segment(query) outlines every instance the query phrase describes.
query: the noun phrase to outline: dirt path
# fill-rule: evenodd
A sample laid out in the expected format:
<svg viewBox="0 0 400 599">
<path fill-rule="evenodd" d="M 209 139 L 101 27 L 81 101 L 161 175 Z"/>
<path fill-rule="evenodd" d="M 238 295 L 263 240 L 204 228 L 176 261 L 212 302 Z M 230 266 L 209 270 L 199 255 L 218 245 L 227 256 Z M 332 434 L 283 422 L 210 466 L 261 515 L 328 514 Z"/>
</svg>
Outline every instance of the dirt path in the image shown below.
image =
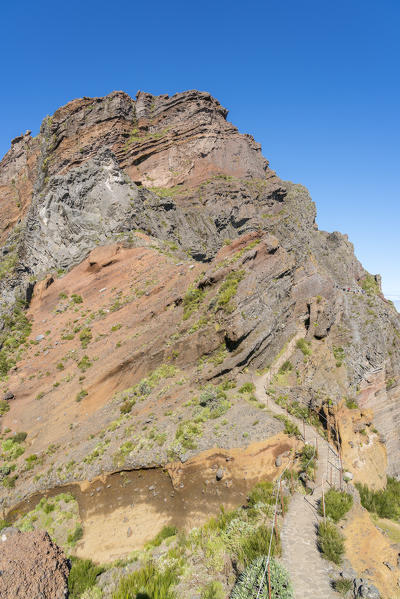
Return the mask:
<svg viewBox="0 0 400 599">
<path fill-rule="evenodd" d="M 305 432 L 306 442 L 315 445 L 317 438 L 318 450 L 318 458 L 316 478 L 316 487 L 313 494 L 305 496 L 297 492 L 292 498 L 281 530 L 282 548 L 282 560 L 290 575 L 294 590 L 294 599 L 337 599 L 338 595 L 331 587 L 329 575 L 330 563 L 322 558 L 317 547 L 316 527 L 320 519 L 318 515 L 318 504 L 322 496 L 322 483 L 327 490 L 327 480 L 328 464 L 332 466 L 332 481 L 333 485 L 339 485 L 339 473 L 337 457 L 328 444 L 311 426 L 305 425 Z M 255 378 L 256 394 L 259 400 L 265 402 L 266 397 L 265 388 L 270 381 L 274 373 Z M 270 400 L 267 405 L 272 412 L 285 415 L 303 431 L 303 422 L 296 418 L 287 414 L 286 411 Z M 288 359 L 283 355 L 281 361 Z"/>
</svg>

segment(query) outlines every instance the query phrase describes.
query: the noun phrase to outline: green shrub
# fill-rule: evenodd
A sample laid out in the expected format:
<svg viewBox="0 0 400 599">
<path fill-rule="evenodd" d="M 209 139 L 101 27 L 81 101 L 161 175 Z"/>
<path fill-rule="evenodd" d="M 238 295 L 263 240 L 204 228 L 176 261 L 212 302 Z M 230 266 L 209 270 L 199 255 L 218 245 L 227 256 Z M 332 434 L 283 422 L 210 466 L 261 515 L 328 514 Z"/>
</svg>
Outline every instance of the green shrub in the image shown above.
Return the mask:
<svg viewBox="0 0 400 599">
<path fill-rule="evenodd" d="M 400 518 L 400 482 L 393 478 L 388 477 L 386 489 L 377 491 L 369 489 L 367 485 L 356 483 L 356 486 L 360 494 L 362 506 L 371 512 L 377 513 L 382 518 L 387 518 L 397 520 Z"/>
<path fill-rule="evenodd" d="M 361 283 L 362 290 L 363 289 L 369 296 L 378 295 L 380 292 L 379 286 L 374 276 L 370 274 L 367 274 Z"/>
<path fill-rule="evenodd" d="M 198 309 L 203 299 L 205 294 L 203 290 L 198 288 L 189 287 L 183 299 L 183 304 L 184 310 L 183 319 L 185 320 L 189 318 L 193 312 Z"/>
<path fill-rule="evenodd" d="M 353 589 L 353 579 L 340 578 L 336 580 L 335 580 L 333 584 L 335 591 L 336 591 L 341 594 L 341 595 L 346 596 L 347 593 Z"/>
<path fill-rule="evenodd" d="M 264 504 L 273 505 L 275 504 L 274 487 L 273 483 L 269 481 L 263 481 L 255 485 L 251 491 L 248 497 L 248 503 L 249 507 L 253 507 L 257 504 L 261 503 Z"/>
<path fill-rule="evenodd" d="M 72 294 L 71 297 L 72 302 L 76 304 L 80 304 L 84 302 L 83 301 L 82 296 L 81 296 L 77 294 Z"/>
<path fill-rule="evenodd" d="M 92 333 L 90 328 L 89 327 L 85 327 L 80 333 L 79 337 L 80 339 L 82 348 L 85 349 L 88 345 L 90 342 L 92 338 Z"/>
<path fill-rule="evenodd" d="M 305 357 L 311 355 L 312 351 L 310 346 L 312 346 L 310 342 L 303 338 L 299 339 L 298 339 L 296 343 L 296 347 L 301 350 Z"/>
<path fill-rule="evenodd" d="M 78 368 L 83 372 L 84 372 L 93 365 L 92 364 L 92 363 L 87 355 L 85 354 L 78 363 Z"/>
<path fill-rule="evenodd" d="M 336 363 L 336 365 L 338 368 L 342 366 L 345 356 L 344 348 L 340 347 L 333 346 L 332 350 Z"/>
<path fill-rule="evenodd" d="M 9 438 L 13 440 L 13 441 L 17 443 L 21 443 L 24 442 L 27 436 L 27 433 L 25 432 L 20 432 L 13 435 L 10 437 Z"/>
<path fill-rule="evenodd" d="M 0 376 L 6 375 L 9 370 L 15 365 L 18 360 L 21 352 L 16 350 L 26 341 L 30 334 L 31 330 L 31 322 L 27 319 L 25 311 L 26 304 L 24 300 L 18 298 L 11 314 L 3 315 L 3 322 L 4 326 L 0 338 Z"/>
<path fill-rule="evenodd" d="M 4 453 L 5 453 L 8 460 L 14 460 L 24 453 L 24 448 L 20 444 L 16 442 L 11 438 L 3 441 L 1 446 Z"/>
<path fill-rule="evenodd" d="M 166 569 L 162 571 L 157 570 L 154 564 L 150 563 L 140 570 L 136 571 L 122 579 L 117 589 L 112 595 L 112 599 L 175 599 L 175 594 L 172 589 L 177 580 L 176 572 L 172 569 Z"/>
<path fill-rule="evenodd" d="M 256 599 L 258 595 L 258 589 L 263 581 L 262 590 L 259 599 L 269 599 L 268 579 L 268 575 L 264 576 L 266 565 L 266 557 L 259 557 L 250 564 L 242 574 L 238 580 L 231 594 L 231 599 Z M 293 599 L 293 591 L 287 571 L 279 562 L 272 558 L 270 562 L 271 599 Z"/>
<path fill-rule="evenodd" d="M 201 436 L 202 432 L 202 428 L 200 424 L 192 421 L 186 421 L 180 423 L 177 429 L 175 437 L 182 447 L 186 449 L 197 449 L 196 437 Z"/>
<path fill-rule="evenodd" d="M 291 362 L 288 360 L 286 360 L 279 369 L 278 373 L 280 374 L 284 374 L 292 371 L 293 370 L 293 366 Z"/>
<path fill-rule="evenodd" d="M 349 494 L 345 492 L 342 492 L 332 488 L 325 495 L 325 509 L 326 515 L 330 518 L 335 522 L 337 522 L 344 517 L 344 516 L 351 508 L 353 504 L 353 497 Z M 323 514 L 323 510 L 322 499 L 319 505 L 319 511 L 322 516 Z"/>
<path fill-rule="evenodd" d="M 244 277 L 244 270 L 230 272 L 220 287 L 218 292 L 216 306 L 215 310 L 222 309 L 229 314 L 233 312 L 235 308 L 235 305 L 230 303 L 237 293 L 237 289 L 240 282 Z"/>
<path fill-rule="evenodd" d="M 295 423 L 294 423 L 288 418 L 284 415 L 280 414 L 275 414 L 274 417 L 275 418 L 283 422 L 285 426 L 284 427 L 284 433 L 290 436 L 295 436 L 295 437 L 300 439 L 301 435 L 300 431 Z"/>
<path fill-rule="evenodd" d="M 300 464 L 301 472 L 304 472 L 307 476 L 313 480 L 314 478 L 316 466 L 316 459 L 318 455 L 314 446 L 309 444 L 305 444 L 301 451 Z"/>
<path fill-rule="evenodd" d="M 84 389 L 82 389 L 77 395 L 75 399 L 75 401 L 79 403 L 80 401 L 81 403 L 82 399 L 88 395 L 88 392 Z"/>
<path fill-rule="evenodd" d="M 272 529 L 265 525 L 261 525 L 252 532 L 243 537 L 240 541 L 239 547 L 235 551 L 237 560 L 242 564 L 244 568 L 248 567 L 256 558 L 265 555 L 266 549 L 269 545 L 272 533 Z M 281 551 L 280 541 L 276 539 L 276 535 L 272 534 L 271 555 L 280 555 Z"/>
<path fill-rule="evenodd" d="M 201 595 L 201 599 L 225 599 L 226 596 L 224 590 L 223 585 L 218 581 L 212 581 L 205 586 L 202 591 Z"/>
<path fill-rule="evenodd" d="M 324 558 L 333 562 L 339 565 L 341 562 L 342 555 L 344 554 L 344 537 L 332 522 L 326 521 L 328 522 L 321 522 L 318 527 L 318 547 Z"/>
<path fill-rule="evenodd" d="M 87 559 L 83 560 L 76 557 L 72 557 L 70 558 L 72 565 L 68 579 L 69 599 L 79 599 L 84 592 L 94 586 L 96 582 L 96 577 L 104 571 L 104 568 L 95 565 L 91 560 Z"/>
<path fill-rule="evenodd" d="M 358 407 L 358 406 L 354 399 L 348 398 L 346 398 L 345 402 L 347 408 L 352 410 L 353 409 L 357 409 Z"/>
<path fill-rule="evenodd" d="M 83 536 L 83 530 L 82 526 L 78 524 L 73 532 L 70 533 L 67 538 L 67 543 L 71 544 L 73 547 Z"/>
<path fill-rule="evenodd" d="M 8 412 L 10 408 L 9 404 L 8 402 L 4 400 L 0 400 L 0 416 L 1 416 Z"/>
<path fill-rule="evenodd" d="M 240 387 L 239 392 L 240 393 L 242 394 L 247 393 L 251 393 L 255 392 L 255 386 L 254 384 L 250 382 L 246 382 Z"/>
<path fill-rule="evenodd" d="M 171 526 L 166 525 L 162 529 L 147 545 L 149 547 L 156 547 L 160 545 L 164 540 L 168 538 L 176 535 L 178 531 L 176 527 L 175 526 Z"/>
<path fill-rule="evenodd" d="M 0 531 L 9 526 L 11 525 L 6 521 L 4 519 L 0 519 Z"/>
</svg>

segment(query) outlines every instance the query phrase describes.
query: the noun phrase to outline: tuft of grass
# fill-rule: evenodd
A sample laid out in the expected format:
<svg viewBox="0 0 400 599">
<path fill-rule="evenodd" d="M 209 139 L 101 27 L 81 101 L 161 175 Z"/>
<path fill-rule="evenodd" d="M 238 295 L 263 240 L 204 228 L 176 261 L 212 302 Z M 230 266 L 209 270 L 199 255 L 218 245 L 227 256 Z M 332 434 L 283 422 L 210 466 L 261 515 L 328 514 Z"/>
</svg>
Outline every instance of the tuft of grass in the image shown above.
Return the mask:
<svg viewBox="0 0 400 599">
<path fill-rule="evenodd" d="M 0 531 L 9 526 L 10 526 L 10 522 L 9 524 L 6 520 L 3 519 L 0 519 Z"/>
<path fill-rule="evenodd" d="M 73 546 L 83 537 L 83 529 L 82 527 L 79 523 L 74 530 L 74 531 L 69 534 L 67 538 L 67 543 Z"/>
<path fill-rule="evenodd" d="M 190 317 L 193 312 L 197 311 L 200 305 L 204 298 L 205 294 L 203 290 L 195 287 L 191 286 L 187 291 L 183 299 L 183 306 L 184 308 L 183 319 L 186 320 Z"/>
<path fill-rule="evenodd" d="M 388 476 L 386 489 L 377 491 L 369 489 L 367 485 L 356 483 L 356 486 L 360 494 L 362 506 L 371 512 L 375 513 L 380 517 L 394 520 L 398 520 L 400 517 L 400 482 Z"/>
<path fill-rule="evenodd" d="M 353 497 L 349 494 L 345 492 L 342 492 L 332 488 L 325 495 L 325 507 L 326 515 L 336 523 L 344 517 L 346 513 L 350 510 L 353 504 Z M 319 505 L 319 511 L 322 516 L 323 514 L 323 506 L 321 501 Z"/>
<path fill-rule="evenodd" d="M 339 578 L 334 581 L 333 586 L 335 590 L 336 591 L 343 596 L 346 596 L 348 592 L 352 590 L 353 588 L 353 579 Z"/>
<path fill-rule="evenodd" d="M 304 338 L 300 338 L 302 339 L 298 339 L 296 343 L 296 347 L 301 350 L 304 356 L 310 356 L 312 352 L 311 347 L 311 343 Z"/>
<path fill-rule="evenodd" d="M 262 504 L 273 505 L 275 504 L 274 490 L 274 486 L 272 482 L 268 481 L 263 481 L 255 485 L 251 491 L 248 497 L 248 504 L 250 508 L 262 503 Z"/>
<path fill-rule="evenodd" d="M 211 581 L 203 588 L 200 599 L 225 599 L 226 595 L 222 583 L 218 581 Z"/>
<path fill-rule="evenodd" d="M 239 578 L 230 596 L 233 599 L 268 599 L 269 596 L 272 599 L 293 599 L 293 591 L 288 574 L 284 567 L 274 558 L 270 560 L 270 575 L 271 587 L 269 590 L 269 580 L 264 575 L 267 564 L 265 556 L 260 556 L 251 563 L 244 571 Z M 258 591 L 263 581 L 263 584 L 260 596 Z"/>
<path fill-rule="evenodd" d="M 136 571 L 122 579 L 117 589 L 112 595 L 112 599 L 176 599 L 176 595 L 173 591 L 173 587 L 177 580 L 177 575 L 175 569 L 170 568 L 166 568 L 162 571 L 158 570 L 153 563 L 149 563 L 140 570 Z"/>
<path fill-rule="evenodd" d="M 82 399 L 88 395 L 88 392 L 86 390 L 82 389 L 77 395 L 75 399 L 75 401 L 79 403 L 80 401 L 81 403 Z"/>
<path fill-rule="evenodd" d="M 82 349 L 86 349 L 86 348 L 92 339 L 92 333 L 90 328 L 89 327 L 85 327 L 80 333 L 79 337 L 81 342 Z"/>
<path fill-rule="evenodd" d="M 254 384 L 250 382 L 245 382 L 239 389 L 239 393 L 243 394 L 246 393 L 251 393 L 255 392 L 255 386 Z"/>
<path fill-rule="evenodd" d="M 347 408 L 352 410 L 353 409 L 357 409 L 358 407 L 358 406 L 354 399 L 348 398 L 346 398 L 345 402 Z"/>
<path fill-rule="evenodd" d="M 301 434 L 299 429 L 295 423 L 294 423 L 288 418 L 284 415 L 280 414 L 274 414 L 274 418 L 283 422 L 284 424 L 284 433 L 290 436 L 293 436 L 300 439 L 302 435 Z"/>
<path fill-rule="evenodd" d="M 76 557 L 71 557 L 70 560 L 72 565 L 68 579 L 69 599 L 79 599 L 83 593 L 95 585 L 97 576 L 103 572 L 104 572 L 104 568 L 97 566 L 89 559 L 80 559 Z"/>
<path fill-rule="evenodd" d="M 282 375 L 292 371 L 293 369 L 293 367 L 292 363 L 288 360 L 286 360 L 279 369 L 278 374 Z"/>
<path fill-rule="evenodd" d="M 4 400 L 0 400 L 0 416 L 1 416 L 8 412 L 10 408 L 9 404 L 8 402 Z"/>
<path fill-rule="evenodd" d="M 378 295 L 380 292 L 379 286 L 374 276 L 370 274 L 367 274 L 361 283 L 362 290 L 363 289 L 369 296 Z"/>
<path fill-rule="evenodd" d="M 93 365 L 92 364 L 92 363 L 87 355 L 85 354 L 78 363 L 78 368 L 83 372 L 84 372 Z"/>
<path fill-rule="evenodd" d="M 196 438 L 202 435 L 202 429 L 201 424 L 191 421 L 186 421 L 180 423 L 177 429 L 175 437 L 176 441 L 179 442 L 182 447 L 186 449 L 196 449 L 197 445 Z"/>
<path fill-rule="evenodd" d="M 336 367 L 341 367 L 343 363 L 345 357 L 345 353 L 343 348 L 341 347 L 333 346 L 332 350 L 336 363 Z"/>
<path fill-rule="evenodd" d="M 26 304 L 24 300 L 18 299 L 11 313 L 3 315 L 3 328 L 0 337 L 0 376 L 5 376 L 8 372 L 16 363 L 20 359 L 21 353 L 21 345 L 25 343 L 31 332 L 31 323 L 26 316 L 25 310 Z"/>
<path fill-rule="evenodd" d="M 340 564 L 345 550 L 344 543 L 344 537 L 334 524 L 328 521 L 326 522 L 321 522 L 318 527 L 318 547 L 323 557 L 339 565 Z"/>
<path fill-rule="evenodd" d="M 147 547 L 157 547 L 166 539 L 176 535 L 178 531 L 176 527 L 175 526 L 171 526 L 165 525 L 161 530 L 154 538 L 154 539 L 147 543 Z"/>
<path fill-rule="evenodd" d="M 215 308 L 215 311 L 222 309 L 225 313 L 231 314 L 235 310 L 236 306 L 235 304 L 231 303 L 231 301 L 236 295 L 239 283 L 244 278 L 245 274 L 244 270 L 230 272 L 220 287 L 217 296 L 217 300 Z"/>
<path fill-rule="evenodd" d="M 236 559 L 246 568 L 257 558 L 265 555 L 266 549 L 269 545 L 272 529 L 266 525 L 262 525 L 243 537 L 236 551 Z M 280 555 L 281 551 L 280 541 L 273 535 L 272 538 L 271 555 Z"/>
</svg>

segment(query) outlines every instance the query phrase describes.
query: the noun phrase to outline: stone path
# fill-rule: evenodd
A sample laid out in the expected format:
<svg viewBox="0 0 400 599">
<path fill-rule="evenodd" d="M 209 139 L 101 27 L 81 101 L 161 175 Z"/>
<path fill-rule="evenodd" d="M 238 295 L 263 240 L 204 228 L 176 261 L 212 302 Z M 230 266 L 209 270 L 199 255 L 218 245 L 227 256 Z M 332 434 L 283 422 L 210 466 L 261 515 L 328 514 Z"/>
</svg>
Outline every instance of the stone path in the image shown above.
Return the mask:
<svg viewBox="0 0 400 599">
<path fill-rule="evenodd" d="M 332 452 L 328 443 L 310 426 L 306 424 L 305 428 L 306 442 L 314 445 L 318 438 L 318 461 L 316 477 L 316 487 L 312 495 L 304 496 L 297 492 L 291 499 L 288 512 L 285 516 L 281 532 L 282 548 L 282 561 L 289 573 L 293 586 L 295 599 L 338 599 L 338 595 L 332 588 L 330 584 L 329 572 L 332 568 L 331 563 L 323 559 L 318 551 L 316 529 L 320 518 L 317 513 L 318 503 L 322 496 L 322 483 L 324 479 L 324 487 L 327 491 L 329 487 L 326 480 L 328 468 L 328 463 L 332 464 L 332 484 L 339 486 L 339 467 L 337 455 Z M 273 376 L 269 373 L 264 376 L 254 379 L 258 400 L 266 402 L 265 388 Z M 287 414 L 286 411 L 270 400 L 267 405 L 272 412 L 286 415 L 292 421 L 303 431 L 303 423 L 298 419 Z"/>
</svg>

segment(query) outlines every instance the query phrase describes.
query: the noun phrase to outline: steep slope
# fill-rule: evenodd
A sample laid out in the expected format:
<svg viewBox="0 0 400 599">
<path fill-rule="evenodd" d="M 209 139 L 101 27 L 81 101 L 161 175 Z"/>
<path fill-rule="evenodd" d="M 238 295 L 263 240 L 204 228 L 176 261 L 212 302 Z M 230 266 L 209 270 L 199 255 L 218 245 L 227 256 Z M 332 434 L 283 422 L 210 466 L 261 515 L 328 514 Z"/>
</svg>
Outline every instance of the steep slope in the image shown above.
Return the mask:
<svg viewBox="0 0 400 599">
<path fill-rule="evenodd" d="M 191 91 L 169 97 L 139 93 L 135 101 L 121 91 L 103 98 L 73 100 L 44 121 L 39 135 L 32 140 L 29 133 L 16 139 L 0 164 L 1 233 L 3 242 L 0 275 L 2 321 L 0 363 L 4 398 L 1 404 L 3 507 L 8 509 L 29 495 L 116 471 L 163 466 L 169 462 L 184 462 L 214 447 L 232 450 L 274 437 L 285 428 L 249 391 L 239 391 L 251 371 L 269 369 L 269 398 L 288 404 L 296 402 L 325 427 L 327 437 L 342 447 L 345 466 L 356 479 L 382 488 L 388 474 L 399 474 L 400 454 L 400 316 L 381 293 L 379 280 L 362 269 L 346 236 L 317 230 L 315 207 L 304 187 L 280 180 L 262 156 L 259 144 L 226 121 L 227 111 L 207 93 Z"/>
</svg>

